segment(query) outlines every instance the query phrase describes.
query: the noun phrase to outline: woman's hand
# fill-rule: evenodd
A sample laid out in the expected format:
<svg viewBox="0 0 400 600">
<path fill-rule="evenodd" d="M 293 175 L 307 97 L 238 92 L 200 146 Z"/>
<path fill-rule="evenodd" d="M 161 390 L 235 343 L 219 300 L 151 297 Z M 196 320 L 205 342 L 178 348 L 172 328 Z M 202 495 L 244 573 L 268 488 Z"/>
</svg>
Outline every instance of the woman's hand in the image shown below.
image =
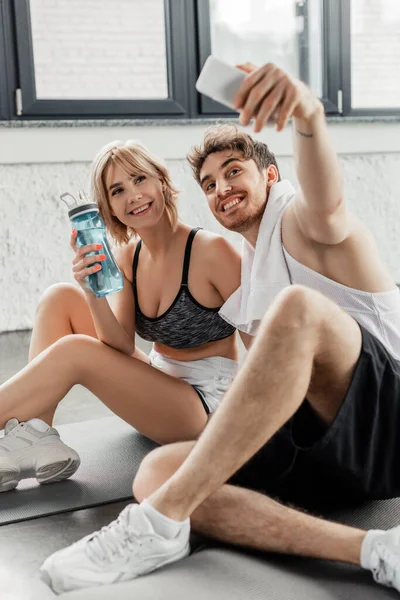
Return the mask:
<svg viewBox="0 0 400 600">
<path fill-rule="evenodd" d="M 77 248 L 76 244 L 77 236 L 77 231 L 73 228 L 70 240 L 70 245 L 75 254 L 75 256 L 72 262 L 74 278 L 82 288 L 86 294 L 93 294 L 88 285 L 86 278 L 87 276 L 97 272 L 102 268 L 98 263 L 105 260 L 106 256 L 103 254 L 98 254 L 90 256 L 84 256 L 89 253 L 97 251 L 102 249 L 102 244 L 90 244 Z"/>
<path fill-rule="evenodd" d="M 321 102 L 305 84 L 289 75 L 271 62 L 259 68 L 251 63 L 236 66 L 249 74 L 243 82 L 234 99 L 234 107 L 241 110 L 240 121 L 242 125 L 248 125 L 252 117 L 255 117 L 254 131 L 259 132 L 271 117 L 275 121 L 277 130 L 281 131 L 286 125 L 291 116 L 308 121 L 316 114 L 320 114 L 323 109 Z"/>
</svg>

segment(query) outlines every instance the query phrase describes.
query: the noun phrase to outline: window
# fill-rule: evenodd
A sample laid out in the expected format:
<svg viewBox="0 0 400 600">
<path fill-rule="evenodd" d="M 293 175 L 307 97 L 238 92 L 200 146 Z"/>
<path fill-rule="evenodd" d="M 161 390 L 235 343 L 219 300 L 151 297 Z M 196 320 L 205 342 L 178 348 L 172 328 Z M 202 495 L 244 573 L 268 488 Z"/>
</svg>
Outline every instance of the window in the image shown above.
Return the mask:
<svg viewBox="0 0 400 600">
<path fill-rule="evenodd" d="M 165 118 L 175 119 L 233 115 L 232 110 L 196 93 L 195 83 L 200 69 L 210 52 L 233 64 L 248 61 L 258 64 L 274 62 L 307 83 L 322 99 L 327 115 L 400 115 L 400 0 L 113 0 L 0 0 L 0 119 Z"/>
<path fill-rule="evenodd" d="M 351 9 L 351 76 L 352 108 L 357 109 L 370 108 L 386 109 L 400 106 L 400 0 L 352 0 Z"/>
<path fill-rule="evenodd" d="M 30 0 L 30 9 L 36 91 L 37 99 L 103 99 L 112 97 L 118 99 L 168 98 L 167 68 L 165 30 L 165 13 L 163 0 L 113 0 L 71 0 L 60 2 L 52 0 Z"/>
<path fill-rule="evenodd" d="M 186 116 L 189 110 L 188 103 L 187 83 L 181 73 L 187 73 L 186 28 L 190 4 L 183 0 L 86 0 L 0 0 L 8 3 L 15 20 L 16 60 L 19 84 L 17 98 L 17 116 L 30 118 L 39 116 L 65 118 L 81 117 Z"/>
<path fill-rule="evenodd" d="M 322 38 L 321 34 L 322 22 L 322 2 L 317 0 L 309 3 L 306 19 L 304 3 L 295 5 L 292 0 L 253 0 L 245 3 L 240 0 L 210 0 L 211 52 L 223 60 L 236 64 L 246 61 L 259 65 L 267 61 L 274 63 L 296 77 L 301 77 L 301 65 L 308 81 L 316 93 L 322 96 Z M 306 52 L 302 52 L 303 36 L 308 29 L 305 46 Z M 304 60 L 300 65 L 300 54 Z"/>
<path fill-rule="evenodd" d="M 223 60 L 236 64 L 248 61 L 258 65 L 268 62 L 273 62 L 294 76 L 306 82 L 323 101 L 327 112 L 336 113 L 340 111 L 339 101 L 340 63 L 339 45 L 340 29 L 340 0 L 248 0 L 244 3 L 240 0 L 210 0 L 206 3 L 198 0 L 200 31 L 200 52 L 202 64 L 211 52 Z M 226 113 L 226 109 L 208 99 L 201 99 L 201 109 L 203 114 Z"/>
</svg>

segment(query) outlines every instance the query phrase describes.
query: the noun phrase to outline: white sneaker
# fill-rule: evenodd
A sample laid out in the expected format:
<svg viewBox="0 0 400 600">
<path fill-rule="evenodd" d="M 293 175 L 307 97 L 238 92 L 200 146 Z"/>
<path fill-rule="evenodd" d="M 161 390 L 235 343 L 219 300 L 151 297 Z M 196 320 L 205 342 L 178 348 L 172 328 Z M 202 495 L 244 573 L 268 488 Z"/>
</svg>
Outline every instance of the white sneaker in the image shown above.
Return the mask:
<svg viewBox="0 0 400 600">
<path fill-rule="evenodd" d="M 20 480 L 35 476 L 40 484 L 52 483 L 66 479 L 73 475 L 80 465 L 80 459 L 77 453 L 61 441 L 57 430 L 44 424 L 44 422 L 37 419 L 21 423 L 16 419 L 11 419 L 6 423 L 4 437 L 0 438 L 0 492 L 6 491 L 16 488 Z"/>
<path fill-rule="evenodd" d="M 68 547 L 57 552 L 46 559 L 40 570 L 42 580 L 46 582 L 56 594 L 89 587 L 111 584 L 134 579 L 187 556 L 190 550 L 189 544 L 190 522 L 186 520 L 177 536 L 169 540 L 156 533 L 150 521 L 138 504 L 130 504 L 121 513 L 117 519 L 99 531 L 89 535 Z"/>
<path fill-rule="evenodd" d="M 363 541 L 361 551 L 361 566 L 371 571 L 376 582 L 388 587 L 394 588 L 400 592 L 400 526 L 387 531 L 375 530 L 368 531 Z"/>
</svg>

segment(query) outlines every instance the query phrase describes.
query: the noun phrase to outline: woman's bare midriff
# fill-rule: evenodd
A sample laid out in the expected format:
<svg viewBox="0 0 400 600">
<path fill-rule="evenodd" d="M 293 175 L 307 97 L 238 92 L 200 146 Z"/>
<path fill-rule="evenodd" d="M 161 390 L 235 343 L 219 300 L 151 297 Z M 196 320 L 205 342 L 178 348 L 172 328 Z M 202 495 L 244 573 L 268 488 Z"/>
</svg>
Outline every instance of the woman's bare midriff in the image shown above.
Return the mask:
<svg viewBox="0 0 400 600">
<path fill-rule="evenodd" d="M 155 343 L 153 347 L 155 351 L 171 359 L 185 361 L 198 360 L 204 358 L 215 356 L 220 356 L 238 361 L 238 343 L 236 333 L 234 334 L 226 338 L 212 342 L 209 342 L 197 347 L 188 349 L 174 349 L 159 343 Z"/>
</svg>

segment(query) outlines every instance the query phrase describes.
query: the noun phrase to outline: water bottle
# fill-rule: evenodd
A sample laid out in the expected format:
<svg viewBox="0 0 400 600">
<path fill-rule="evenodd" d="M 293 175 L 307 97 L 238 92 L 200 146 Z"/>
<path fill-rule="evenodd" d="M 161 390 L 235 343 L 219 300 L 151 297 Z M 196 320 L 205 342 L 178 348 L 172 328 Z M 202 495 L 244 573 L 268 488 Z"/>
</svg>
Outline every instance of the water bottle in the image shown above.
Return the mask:
<svg viewBox="0 0 400 600">
<path fill-rule="evenodd" d="M 122 290 L 124 286 L 124 278 L 122 273 L 119 269 L 113 256 L 108 243 L 105 226 L 96 204 L 88 200 L 84 192 L 81 189 L 78 193 L 79 200 L 78 203 L 70 193 L 61 194 L 61 199 L 65 202 L 68 208 L 68 214 L 72 225 L 77 231 L 77 235 L 76 244 L 78 248 L 90 244 L 102 244 L 102 249 L 98 251 L 88 253 L 86 256 L 90 256 L 98 254 L 104 254 L 106 259 L 98 263 L 102 268 L 97 272 L 89 275 L 86 280 L 92 292 L 98 297 L 102 297 Z"/>
</svg>

